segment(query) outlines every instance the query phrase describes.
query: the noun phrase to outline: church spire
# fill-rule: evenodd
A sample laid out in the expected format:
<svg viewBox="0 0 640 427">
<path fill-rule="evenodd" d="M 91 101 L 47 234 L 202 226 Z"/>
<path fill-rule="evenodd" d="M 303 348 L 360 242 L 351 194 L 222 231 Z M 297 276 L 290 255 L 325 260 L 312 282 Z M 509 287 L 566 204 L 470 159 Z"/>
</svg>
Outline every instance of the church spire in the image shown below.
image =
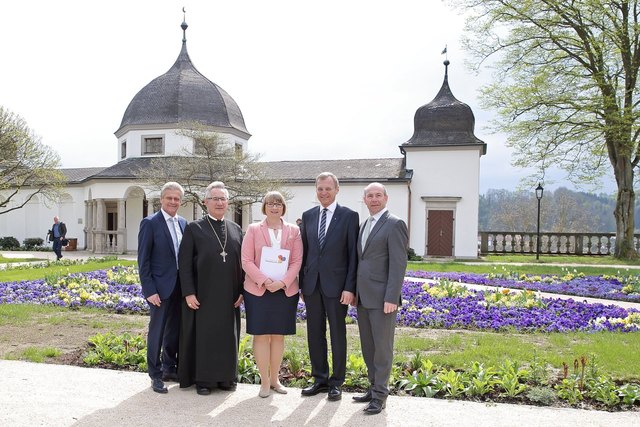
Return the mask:
<svg viewBox="0 0 640 427">
<path fill-rule="evenodd" d="M 188 27 L 188 25 L 186 22 L 186 12 L 185 7 L 182 8 L 183 14 L 183 23 L 182 21 L 181 27 L 183 30 L 183 37 L 182 41 L 184 45 L 186 42 L 186 31 Z"/>
</svg>

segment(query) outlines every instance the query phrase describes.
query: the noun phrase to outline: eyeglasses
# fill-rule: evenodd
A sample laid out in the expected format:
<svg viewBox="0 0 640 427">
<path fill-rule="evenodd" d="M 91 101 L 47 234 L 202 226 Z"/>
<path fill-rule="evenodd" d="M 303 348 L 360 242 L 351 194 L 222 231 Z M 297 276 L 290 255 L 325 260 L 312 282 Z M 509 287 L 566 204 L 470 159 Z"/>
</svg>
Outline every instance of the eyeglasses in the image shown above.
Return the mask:
<svg viewBox="0 0 640 427">
<path fill-rule="evenodd" d="M 266 203 L 266 206 L 270 208 L 279 208 L 283 206 L 283 204 L 281 203 Z"/>
<path fill-rule="evenodd" d="M 227 200 L 227 198 L 225 197 L 207 197 L 206 200 L 211 200 L 215 202 L 223 201 L 221 202 L 223 202 Z"/>
</svg>

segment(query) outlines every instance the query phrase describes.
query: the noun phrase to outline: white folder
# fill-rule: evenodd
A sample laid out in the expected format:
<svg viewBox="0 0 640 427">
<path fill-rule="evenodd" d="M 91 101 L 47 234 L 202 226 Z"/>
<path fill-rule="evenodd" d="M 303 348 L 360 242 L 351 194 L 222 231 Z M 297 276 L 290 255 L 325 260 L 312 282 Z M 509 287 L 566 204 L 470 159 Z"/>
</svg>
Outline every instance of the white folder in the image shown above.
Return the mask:
<svg viewBox="0 0 640 427">
<path fill-rule="evenodd" d="M 290 255 L 290 250 L 276 248 L 265 246 L 262 249 L 260 265 L 260 271 L 270 278 L 275 281 L 283 279 L 288 268 Z"/>
</svg>

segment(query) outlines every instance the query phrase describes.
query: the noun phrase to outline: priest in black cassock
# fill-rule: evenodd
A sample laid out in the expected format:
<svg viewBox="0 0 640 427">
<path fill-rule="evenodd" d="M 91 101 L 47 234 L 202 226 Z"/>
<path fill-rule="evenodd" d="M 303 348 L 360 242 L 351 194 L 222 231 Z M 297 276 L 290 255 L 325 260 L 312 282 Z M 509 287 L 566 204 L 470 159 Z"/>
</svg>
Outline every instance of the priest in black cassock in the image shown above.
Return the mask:
<svg viewBox="0 0 640 427">
<path fill-rule="evenodd" d="M 204 218 L 190 223 L 185 229 L 179 252 L 179 274 L 184 301 L 182 307 L 182 318 L 178 374 L 181 388 L 195 384 L 197 393 L 201 395 L 209 395 L 212 388 L 227 390 L 235 389 L 238 361 L 238 350 L 240 331 L 240 306 L 242 299 L 243 272 L 241 266 L 241 252 L 242 230 L 237 224 L 223 218 L 228 206 L 229 193 L 222 182 L 212 182 L 205 191 L 205 204 L 209 213 Z"/>
</svg>

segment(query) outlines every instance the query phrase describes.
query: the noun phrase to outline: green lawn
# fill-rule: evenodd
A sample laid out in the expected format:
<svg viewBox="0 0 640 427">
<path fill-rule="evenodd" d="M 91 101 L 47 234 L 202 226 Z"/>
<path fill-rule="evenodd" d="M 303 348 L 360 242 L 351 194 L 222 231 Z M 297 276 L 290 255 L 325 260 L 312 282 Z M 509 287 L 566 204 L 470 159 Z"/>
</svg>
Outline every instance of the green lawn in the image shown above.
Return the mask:
<svg viewBox="0 0 640 427">
<path fill-rule="evenodd" d="M 418 270 L 444 272 L 464 272 L 485 274 L 487 273 L 510 272 L 540 275 L 541 274 L 549 274 L 562 275 L 568 272 L 581 272 L 587 275 L 591 275 L 640 274 L 640 268 L 633 268 L 635 264 L 626 266 L 614 267 L 605 267 L 600 264 L 590 263 L 584 262 L 591 265 L 569 266 L 549 263 L 531 264 L 521 265 L 522 260 L 514 261 L 474 261 L 472 262 L 460 260 L 456 261 L 435 261 L 409 262 L 408 266 L 408 270 Z M 588 257 L 581 257 L 572 263 L 576 264 L 581 263 L 583 259 Z"/>
<path fill-rule="evenodd" d="M 43 258 L 26 258 L 28 259 L 22 258 L 7 258 L 1 255 L 0 256 L 0 264 L 23 262 L 41 261 L 46 260 L 46 258 L 43 254 Z"/>
<path fill-rule="evenodd" d="M 396 339 L 396 359 L 409 361 L 418 351 L 438 365 L 461 369 L 474 361 L 496 366 L 507 358 L 525 363 L 535 360 L 546 362 L 555 369 L 561 369 L 563 361 L 573 367 L 573 361 L 583 356 L 590 358 L 594 356 L 602 371 L 620 380 L 640 381 L 640 333 L 521 333 L 403 328 L 398 328 Z M 0 305 L 0 332 L 5 328 L 18 327 L 22 330 L 45 328 L 73 329 L 83 328 L 85 340 L 96 333 L 109 330 L 142 333 L 146 326 L 146 317 L 140 316 L 133 318 L 83 308 L 79 310 L 31 305 Z M 53 263 L 45 268 L 3 271 L 1 281 L 31 280 L 51 275 L 102 269 L 117 265 L 135 265 L 135 261 L 117 260 L 96 261 L 87 264 L 63 266 Z M 411 263 L 409 268 L 433 271 L 470 271 L 484 273 L 495 271 L 496 266 L 480 262 L 469 265 L 458 262 L 431 262 L 427 263 Z M 549 264 L 519 266 L 506 264 L 506 270 L 526 273 L 541 274 L 562 273 L 562 267 Z M 56 353 L 54 345 L 44 341 L 39 347 L 34 345 L 11 357 L 38 359 L 43 355 L 47 358 Z M 287 337 L 286 350 L 303 354 L 307 353 L 305 323 L 299 323 L 297 335 Z M 348 338 L 349 353 L 357 353 L 361 350 L 356 325 L 348 325 Z M 604 271 L 619 271 L 594 266 L 575 268 L 588 274 L 600 274 Z M 80 340 L 81 346 L 87 341 Z"/>
</svg>

